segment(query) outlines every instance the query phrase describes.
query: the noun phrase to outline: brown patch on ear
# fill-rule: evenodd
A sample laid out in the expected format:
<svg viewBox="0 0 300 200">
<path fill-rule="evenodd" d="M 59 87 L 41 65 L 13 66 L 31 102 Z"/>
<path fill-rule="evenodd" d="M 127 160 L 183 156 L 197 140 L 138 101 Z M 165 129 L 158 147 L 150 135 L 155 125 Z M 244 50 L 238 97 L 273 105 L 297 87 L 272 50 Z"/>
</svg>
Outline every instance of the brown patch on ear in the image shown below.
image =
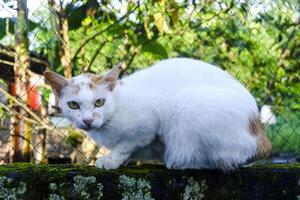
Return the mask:
<svg viewBox="0 0 300 200">
<path fill-rule="evenodd" d="M 108 89 L 111 91 L 114 89 L 117 83 L 117 80 L 113 79 L 115 78 L 109 77 L 107 78 L 104 79 L 104 80 L 108 85 Z"/>
<path fill-rule="evenodd" d="M 103 77 L 103 82 L 107 84 L 108 84 L 108 88 L 111 92 L 114 89 L 117 83 L 118 78 L 120 73 L 122 70 L 122 64 L 119 64 L 117 65 L 112 69 Z"/>
<path fill-rule="evenodd" d="M 268 157 L 269 155 L 272 151 L 272 146 L 268 138 L 266 137 L 263 124 L 261 122 L 259 116 L 254 116 L 256 117 L 250 118 L 249 122 L 249 126 L 250 134 L 254 136 L 257 140 L 257 147 L 255 156 L 255 159 L 262 159 Z"/>
<path fill-rule="evenodd" d="M 54 93 L 57 97 L 60 97 L 62 88 L 66 87 L 68 84 L 68 80 L 62 76 L 56 73 L 50 71 L 46 71 L 44 74 L 44 76 L 46 80 L 50 85 L 51 86 Z"/>
<path fill-rule="evenodd" d="M 91 82 L 89 85 L 91 89 L 95 89 L 98 84 L 103 84 L 107 85 L 108 89 L 111 91 L 114 89 L 117 83 L 118 77 L 122 69 L 122 64 L 119 64 L 117 65 L 103 76 L 99 75 L 93 75 L 91 78 Z"/>
<path fill-rule="evenodd" d="M 91 77 L 91 81 L 95 83 L 99 83 L 103 78 L 103 76 L 99 75 L 95 75 Z"/>
<path fill-rule="evenodd" d="M 104 76 L 98 75 L 94 75 L 92 76 L 91 77 L 91 81 L 89 85 L 91 89 L 95 89 L 98 84 L 102 81 L 103 77 Z"/>
</svg>

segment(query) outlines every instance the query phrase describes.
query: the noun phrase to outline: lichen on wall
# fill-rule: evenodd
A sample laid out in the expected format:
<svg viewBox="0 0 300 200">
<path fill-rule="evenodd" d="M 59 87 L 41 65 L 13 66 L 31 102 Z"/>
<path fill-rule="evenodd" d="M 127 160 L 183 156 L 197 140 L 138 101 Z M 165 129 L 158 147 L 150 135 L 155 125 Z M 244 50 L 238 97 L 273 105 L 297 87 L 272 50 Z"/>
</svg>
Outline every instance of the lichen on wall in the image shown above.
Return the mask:
<svg viewBox="0 0 300 200">
<path fill-rule="evenodd" d="M 202 180 L 200 184 L 191 177 L 191 178 L 188 179 L 183 196 L 183 200 L 201 200 L 205 199 L 205 194 L 203 193 L 207 190 L 207 186 L 205 180 Z"/>
<path fill-rule="evenodd" d="M 87 200 L 89 199 L 91 194 L 89 193 L 87 189 L 89 186 L 90 185 L 97 184 L 97 188 L 94 195 L 97 196 L 97 199 L 100 200 L 103 195 L 102 192 L 103 187 L 102 183 L 96 183 L 96 178 L 93 176 L 86 177 L 79 175 L 78 175 L 74 177 L 74 189 L 75 193 L 77 193 L 82 199 Z"/>
<path fill-rule="evenodd" d="M 59 195 L 60 194 L 55 194 L 58 193 L 59 193 L 57 184 L 55 183 L 50 183 L 49 185 L 49 189 L 51 192 L 49 196 L 48 200 L 65 200 L 65 199 L 64 197 Z M 62 187 L 62 185 L 59 186 Z"/>
<path fill-rule="evenodd" d="M 5 176 L 0 176 L 0 199 L 9 200 L 16 200 L 23 199 L 25 194 L 27 190 L 26 185 L 26 183 L 22 182 L 22 181 L 17 184 L 13 184 L 14 180 Z"/>
<path fill-rule="evenodd" d="M 122 191 L 122 200 L 154 200 L 154 199 L 151 194 L 151 186 L 150 182 L 144 179 L 140 178 L 136 179 L 125 175 L 121 175 L 119 178 L 119 182 L 120 182 L 119 186 Z"/>
<path fill-rule="evenodd" d="M 97 197 L 94 199 L 100 200 L 103 196 L 103 187 L 102 183 L 98 182 L 94 176 L 90 176 L 86 177 L 81 175 L 78 175 L 73 177 L 74 182 L 72 186 L 72 190 L 73 194 L 72 195 L 77 198 L 84 200 L 88 200 L 92 197 Z M 49 183 L 49 188 L 51 192 L 48 199 L 51 200 L 64 200 L 66 199 L 64 195 L 65 194 L 67 189 L 66 188 L 67 183 L 61 183 L 59 186 L 55 183 Z"/>
</svg>

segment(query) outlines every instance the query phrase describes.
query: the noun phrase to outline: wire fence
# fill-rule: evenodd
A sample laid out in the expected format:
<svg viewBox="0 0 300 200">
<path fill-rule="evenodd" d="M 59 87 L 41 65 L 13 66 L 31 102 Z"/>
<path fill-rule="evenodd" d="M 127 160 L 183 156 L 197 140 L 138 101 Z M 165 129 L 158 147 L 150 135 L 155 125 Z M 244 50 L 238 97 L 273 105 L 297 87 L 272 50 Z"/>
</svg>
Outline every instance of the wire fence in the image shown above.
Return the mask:
<svg viewBox="0 0 300 200">
<path fill-rule="evenodd" d="M 261 117 L 276 154 L 300 155 L 300 68 L 300 24 L 300 1 L 236 1 L 232 0 L 214 1 L 207 0 L 191 1 L 160 0 L 134 1 L 98 1 L 94 0 L 80 1 L 28 1 L 20 0 L 18 1 L 0 1 L 0 76 L 0 164 L 23 161 L 38 163 L 70 163 L 93 164 L 96 158 L 106 154 L 108 150 L 98 146 L 80 130 L 75 128 L 62 116 L 57 102 L 48 85 L 44 82 L 43 71 L 50 70 L 58 72 L 69 78 L 82 73 L 102 73 L 118 63 L 123 62 L 126 68 L 121 76 L 133 73 L 137 70 L 149 66 L 159 60 L 171 57 L 189 57 L 199 59 L 217 65 L 230 73 L 242 82 L 256 98 L 261 112 Z"/>
</svg>

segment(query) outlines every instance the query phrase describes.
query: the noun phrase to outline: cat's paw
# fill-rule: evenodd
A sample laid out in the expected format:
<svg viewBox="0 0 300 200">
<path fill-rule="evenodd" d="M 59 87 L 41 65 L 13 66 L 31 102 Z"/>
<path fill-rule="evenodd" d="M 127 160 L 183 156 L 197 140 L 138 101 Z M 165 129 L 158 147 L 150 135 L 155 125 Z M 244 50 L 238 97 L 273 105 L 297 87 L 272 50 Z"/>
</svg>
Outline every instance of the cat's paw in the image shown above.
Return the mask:
<svg viewBox="0 0 300 200">
<path fill-rule="evenodd" d="M 108 156 L 104 156 L 96 160 L 95 166 L 98 168 L 109 170 L 110 169 L 115 169 L 119 168 L 119 167 L 122 163 L 121 161 L 117 159 L 113 159 L 112 157 Z"/>
</svg>

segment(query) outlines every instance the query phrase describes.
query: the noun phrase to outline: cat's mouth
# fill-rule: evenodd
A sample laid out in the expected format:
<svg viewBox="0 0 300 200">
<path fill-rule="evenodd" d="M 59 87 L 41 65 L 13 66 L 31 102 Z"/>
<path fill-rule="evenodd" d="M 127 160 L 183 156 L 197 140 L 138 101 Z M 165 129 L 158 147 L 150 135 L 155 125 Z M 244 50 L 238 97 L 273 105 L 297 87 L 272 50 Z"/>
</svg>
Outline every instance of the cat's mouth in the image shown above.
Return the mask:
<svg viewBox="0 0 300 200">
<path fill-rule="evenodd" d="M 92 126 L 88 126 L 82 125 L 84 126 L 79 126 L 77 127 L 86 131 L 93 129 L 93 127 Z"/>
<path fill-rule="evenodd" d="M 94 125 L 89 126 L 82 124 L 78 125 L 77 127 L 83 130 L 88 131 L 95 129 L 96 129 L 100 128 Z M 102 123 L 101 128 L 109 128 L 109 125 L 110 119 L 107 120 L 103 122 L 105 123 Z"/>
</svg>

